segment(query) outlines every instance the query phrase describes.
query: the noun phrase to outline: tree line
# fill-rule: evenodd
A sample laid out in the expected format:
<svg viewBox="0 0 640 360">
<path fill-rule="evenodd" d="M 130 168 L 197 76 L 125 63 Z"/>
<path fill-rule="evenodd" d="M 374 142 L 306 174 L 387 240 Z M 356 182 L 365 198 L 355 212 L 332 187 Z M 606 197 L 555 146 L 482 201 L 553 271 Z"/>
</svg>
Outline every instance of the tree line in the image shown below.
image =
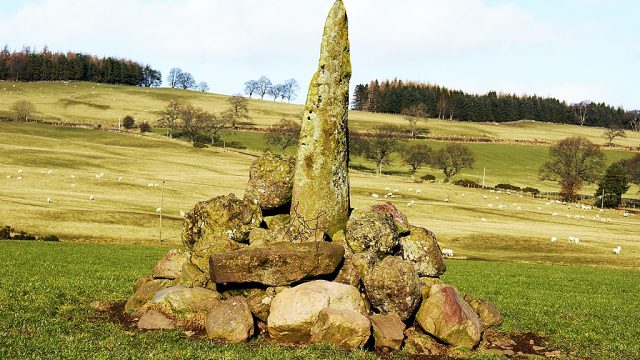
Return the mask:
<svg viewBox="0 0 640 360">
<path fill-rule="evenodd" d="M 202 81 L 197 83 L 193 76 L 188 72 L 183 72 L 181 68 L 173 67 L 169 72 L 167 77 L 167 81 L 168 85 L 172 88 L 181 88 L 187 90 L 187 89 L 200 91 L 202 92 L 206 92 L 210 89 L 207 83 Z"/>
<path fill-rule="evenodd" d="M 38 52 L 26 47 L 19 51 L 10 52 L 6 45 L 0 53 L 0 80 L 23 81 L 64 81 L 73 80 L 150 87 L 160 86 L 162 82 L 161 73 L 147 65 L 143 65 L 132 60 L 109 57 L 100 58 L 88 54 L 69 52 L 65 53 L 49 51 L 47 47 Z"/>
<path fill-rule="evenodd" d="M 261 97 L 259 99 L 264 99 L 265 94 L 273 97 L 274 103 L 279 97 L 282 101 L 286 100 L 289 102 L 295 99 L 299 86 L 295 79 L 289 79 L 280 84 L 273 84 L 271 80 L 265 76 L 261 76 L 259 79 L 246 81 L 244 91 L 251 99 L 254 94 Z"/>
<path fill-rule="evenodd" d="M 421 108 L 424 117 L 465 121 L 502 122 L 522 120 L 534 120 L 543 122 L 576 124 L 586 126 L 595 126 L 611 128 L 625 128 L 637 131 L 640 127 L 640 120 L 637 111 L 627 111 L 604 104 L 586 101 L 576 104 L 569 104 L 554 98 L 547 98 L 536 96 L 520 96 L 492 91 L 482 95 L 469 94 L 459 90 L 453 90 L 436 85 L 416 82 L 405 82 L 396 79 L 383 81 L 374 80 L 367 84 L 356 84 L 351 109 L 372 112 L 398 114 L 410 113 L 417 108 Z"/>
</svg>

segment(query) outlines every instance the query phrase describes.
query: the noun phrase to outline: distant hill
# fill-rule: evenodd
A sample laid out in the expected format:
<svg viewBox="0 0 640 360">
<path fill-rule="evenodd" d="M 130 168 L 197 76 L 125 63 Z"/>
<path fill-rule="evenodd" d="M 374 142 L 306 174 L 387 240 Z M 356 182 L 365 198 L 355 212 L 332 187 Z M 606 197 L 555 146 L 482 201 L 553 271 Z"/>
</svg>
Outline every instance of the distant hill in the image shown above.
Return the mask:
<svg viewBox="0 0 640 360">
<path fill-rule="evenodd" d="M 155 126 L 159 111 L 172 99 L 193 104 L 215 113 L 221 113 L 227 109 L 229 96 L 186 90 L 166 88 L 144 88 L 140 87 L 86 82 L 20 82 L 0 81 L 0 117 L 8 118 L 12 116 L 11 105 L 19 100 L 28 100 L 36 106 L 35 119 L 71 123 L 81 123 L 93 126 L 98 125 L 109 127 L 117 126 L 119 117 L 131 115 L 139 122 L 146 121 Z M 429 129 L 429 137 L 436 139 L 459 138 L 492 140 L 507 142 L 533 142 L 545 144 L 573 135 L 582 135 L 597 143 L 604 144 L 603 129 L 569 125 L 542 123 L 529 120 L 503 123 L 485 122 L 465 122 L 436 119 L 430 119 L 418 122 L 418 128 Z M 299 120 L 303 109 L 302 105 L 253 99 L 249 103 L 251 122 L 255 128 L 267 128 L 282 118 Z M 351 110 L 349 116 L 349 128 L 356 130 L 367 130 L 377 125 L 392 124 L 408 128 L 408 121 L 401 115 L 375 113 Z M 637 147 L 640 143 L 640 132 L 628 131 L 626 139 L 616 139 L 616 144 Z"/>
</svg>

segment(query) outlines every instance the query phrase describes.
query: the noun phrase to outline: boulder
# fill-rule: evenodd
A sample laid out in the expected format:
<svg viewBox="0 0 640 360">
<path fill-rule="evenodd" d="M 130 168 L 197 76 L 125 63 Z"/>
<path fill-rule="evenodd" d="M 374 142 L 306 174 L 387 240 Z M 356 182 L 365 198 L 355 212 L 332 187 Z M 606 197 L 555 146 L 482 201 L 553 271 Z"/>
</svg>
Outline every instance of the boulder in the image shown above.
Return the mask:
<svg viewBox="0 0 640 360">
<path fill-rule="evenodd" d="M 410 235 L 400 238 L 400 244 L 402 251 L 402 258 L 413 263 L 417 271 L 419 276 L 437 277 L 441 275 L 445 272 L 446 268 L 440 249 L 436 241 L 435 235 L 430 231 L 420 227 L 410 226 Z"/>
<path fill-rule="evenodd" d="M 183 243 L 193 252 L 191 261 L 203 271 L 208 271 L 208 259 L 211 254 L 234 250 L 240 247 L 240 243 L 248 243 L 250 231 L 260 225 L 262 221 L 262 213 L 258 206 L 248 201 L 237 199 L 234 194 L 219 196 L 209 200 L 200 202 L 185 216 L 182 234 Z"/>
<path fill-rule="evenodd" d="M 345 257 L 341 268 L 334 280 L 336 282 L 350 285 L 355 287 L 359 286 L 361 279 L 360 271 L 358 269 L 354 264 L 351 257 Z"/>
<path fill-rule="evenodd" d="M 153 310 L 148 310 L 142 315 L 138 321 L 138 329 L 143 330 L 170 330 L 175 328 L 175 324 L 174 320 L 170 319 L 163 314 L 157 311 Z"/>
<path fill-rule="evenodd" d="M 383 203 L 378 203 L 371 206 L 371 209 L 391 216 L 395 223 L 399 234 L 403 235 L 409 232 L 409 227 L 410 225 L 406 215 L 401 212 L 393 203 L 389 202 L 385 202 Z"/>
<path fill-rule="evenodd" d="M 398 314 L 403 321 L 412 316 L 420 304 L 421 296 L 419 279 L 412 263 L 405 261 L 398 257 L 392 256 L 388 256 L 376 265 L 367 273 L 363 276 L 363 284 L 368 298 L 373 308 L 379 312 L 384 314 L 392 312 Z"/>
<path fill-rule="evenodd" d="M 386 348 L 394 350 L 398 350 L 403 345 L 405 325 L 397 314 L 393 313 L 387 314 L 375 314 L 370 317 L 375 342 L 374 345 L 377 348 Z"/>
<path fill-rule="evenodd" d="M 125 305 L 125 311 L 129 313 L 136 311 L 142 307 L 146 303 L 153 298 L 156 293 L 161 290 L 172 286 L 173 282 L 167 279 L 161 279 L 149 280 L 145 278 L 146 282 L 138 283 L 134 286 L 135 290 L 134 294 L 130 297 Z"/>
<path fill-rule="evenodd" d="M 430 290 L 429 297 L 423 301 L 416 315 L 416 320 L 423 330 L 440 340 L 456 347 L 474 348 L 480 341 L 483 328 L 480 320 L 469 304 L 465 302 L 453 286 L 445 285 L 433 285 Z"/>
<path fill-rule="evenodd" d="M 473 297 L 469 295 L 465 295 L 464 299 L 471 307 L 479 317 L 483 325 L 484 329 L 491 327 L 500 325 L 502 322 L 502 316 L 495 306 L 489 301 L 485 299 L 478 299 Z"/>
<path fill-rule="evenodd" d="M 177 249 L 172 249 L 161 259 L 156 264 L 152 271 L 152 277 L 158 279 L 170 279 L 172 280 L 180 277 L 182 272 L 183 265 L 189 262 L 190 254 Z"/>
<path fill-rule="evenodd" d="M 254 333 L 254 323 L 252 315 L 248 305 L 245 299 L 241 297 L 233 297 L 217 304 L 209 313 L 206 319 L 205 326 L 208 337 L 213 340 L 218 341 L 237 343 L 242 343 L 247 341 Z"/>
<path fill-rule="evenodd" d="M 405 330 L 404 334 L 405 336 L 405 343 L 403 350 L 406 354 L 432 356 L 435 358 L 448 358 L 448 350 L 445 345 L 440 343 L 435 339 L 422 331 L 418 326 L 413 326 Z"/>
<path fill-rule="evenodd" d="M 365 304 L 358 290 L 353 286 L 321 280 L 309 282 L 284 290 L 275 296 L 271 302 L 271 307 L 267 322 L 270 337 L 276 341 L 284 343 L 307 343 L 311 337 L 311 329 L 315 324 L 321 311 L 327 308 L 354 311 L 364 315 L 366 314 Z"/>
<path fill-rule="evenodd" d="M 347 350 L 353 350 L 363 348 L 370 336 L 370 323 L 367 317 L 356 311 L 325 308 L 319 314 L 316 322 L 311 329 L 311 343 L 325 343 L 337 346 Z"/>
<path fill-rule="evenodd" d="M 399 244 L 399 237 L 397 229 L 393 219 L 391 215 L 377 211 L 365 211 L 356 209 L 352 213 L 347 223 L 346 235 L 346 241 L 351 250 L 355 253 L 370 251 L 380 255 L 391 254 L 396 250 Z"/>
<path fill-rule="evenodd" d="M 277 215 L 264 216 L 263 220 L 269 230 L 274 230 L 288 227 L 290 223 L 290 219 L 291 219 L 289 214 L 281 214 Z"/>
<path fill-rule="evenodd" d="M 270 287 L 265 290 L 259 289 L 253 289 L 247 297 L 247 302 L 252 313 L 255 318 L 263 322 L 266 322 L 270 312 L 271 303 L 275 295 L 279 292 L 277 288 Z M 281 291 L 284 289 L 280 288 L 278 289 Z"/>
<path fill-rule="evenodd" d="M 292 284 L 301 280 L 333 273 L 343 260 L 344 248 L 338 245 L 325 242 L 296 243 L 281 242 L 262 247 L 251 247 L 236 251 L 212 255 L 210 259 L 211 279 L 217 283 L 258 283 L 270 286 L 280 286 Z"/>
<path fill-rule="evenodd" d="M 257 205 L 263 210 L 273 210 L 288 204 L 291 202 L 293 179 L 293 174 L 296 160 L 291 157 L 287 156 L 274 155 L 270 153 L 266 153 L 256 159 L 251 166 L 249 176 L 249 181 L 245 190 L 244 199 Z"/>
<path fill-rule="evenodd" d="M 286 241 L 286 228 L 278 228 L 274 230 L 261 228 L 253 228 L 249 235 L 249 240 L 250 246 L 263 246 L 268 245 L 273 243 L 282 242 Z"/>
<path fill-rule="evenodd" d="M 221 298 L 220 294 L 215 291 L 202 288 L 188 288 L 181 285 L 177 285 L 157 292 L 153 298 L 151 303 L 159 305 L 168 313 L 179 315 L 201 312 L 207 312 L 217 304 Z"/>
<path fill-rule="evenodd" d="M 209 282 L 209 274 L 202 271 L 195 265 L 189 262 L 188 262 L 183 265 L 181 272 L 180 280 L 180 284 L 186 287 L 207 287 Z M 215 290 L 215 284 L 213 284 L 214 288 L 210 290 Z"/>
</svg>

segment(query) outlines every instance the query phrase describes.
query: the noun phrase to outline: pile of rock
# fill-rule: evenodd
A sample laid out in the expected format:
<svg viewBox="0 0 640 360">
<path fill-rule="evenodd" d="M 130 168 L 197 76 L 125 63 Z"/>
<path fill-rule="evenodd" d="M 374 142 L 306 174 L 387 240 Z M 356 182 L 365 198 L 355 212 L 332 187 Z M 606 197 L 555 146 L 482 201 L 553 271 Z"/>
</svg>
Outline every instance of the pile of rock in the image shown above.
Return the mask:
<svg viewBox="0 0 640 360">
<path fill-rule="evenodd" d="M 139 318 L 139 329 L 164 329 L 181 328 L 193 331 L 206 331 L 209 338 L 217 341 L 241 343 L 261 334 L 281 344 L 328 343 L 348 349 L 371 347 L 396 350 L 403 347 L 408 352 L 426 354 L 440 353 L 445 346 L 473 348 L 479 343 L 484 329 L 502 322 L 500 315 L 488 301 L 461 296 L 453 286 L 443 284 L 438 277 L 445 272 L 445 265 L 435 235 L 427 229 L 411 225 L 405 216 L 391 203 L 387 202 L 351 212 L 345 230 L 318 242 L 312 231 L 304 233 L 299 225 L 293 227 L 290 212 L 293 166 L 293 159 L 266 154 L 253 163 L 245 197 L 240 199 L 231 194 L 200 202 L 186 215 L 183 232 L 184 250 L 171 250 L 158 262 L 149 275 L 138 280 L 124 310 Z"/>
</svg>

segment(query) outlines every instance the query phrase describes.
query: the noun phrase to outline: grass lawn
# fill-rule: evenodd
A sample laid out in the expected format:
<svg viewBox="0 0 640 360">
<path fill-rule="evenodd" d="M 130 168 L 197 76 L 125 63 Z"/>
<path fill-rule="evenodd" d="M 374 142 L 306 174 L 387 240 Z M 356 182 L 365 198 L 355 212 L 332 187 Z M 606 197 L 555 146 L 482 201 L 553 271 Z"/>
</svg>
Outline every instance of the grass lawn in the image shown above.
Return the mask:
<svg viewBox="0 0 640 360">
<path fill-rule="evenodd" d="M 361 352 L 348 354 L 334 348 L 323 346 L 289 348 L 273 345 L 263 340 L 247 345 L 220 345 L 202 340 L 191 340 L 180 331 L 160 332 L 141 332 L 123 328 L 89 306 L 92 301 L 124 301 L 131 293 L 132 283 L 140 276 L 147 273 L 167 249 L 166 247 L 105 244 L 51 243 L 14 241 L 2 241 L 0 245 L 0 261 L 4 268 L 0 284 L 0 359 L 59 358 L 120 358 L 205 359 L 215 358 L 236 359 L 359 359 L 374 357 Z M 623 269 L 475 261 L 449 261 L 444 280 L 457 286 L 461 291 L 491 299 L 503 313 L 506 322 L 498 329 L 507 333 L 534 332 L 548 338 L 547 348 L 563 349 L 566 353 L 575 352 L 578 357 L 600 359 L 637 359 L 640 355 L 640 314 L 637 310 L 637 295 L 640 291 L 638 269 Z"/>
</svg>

